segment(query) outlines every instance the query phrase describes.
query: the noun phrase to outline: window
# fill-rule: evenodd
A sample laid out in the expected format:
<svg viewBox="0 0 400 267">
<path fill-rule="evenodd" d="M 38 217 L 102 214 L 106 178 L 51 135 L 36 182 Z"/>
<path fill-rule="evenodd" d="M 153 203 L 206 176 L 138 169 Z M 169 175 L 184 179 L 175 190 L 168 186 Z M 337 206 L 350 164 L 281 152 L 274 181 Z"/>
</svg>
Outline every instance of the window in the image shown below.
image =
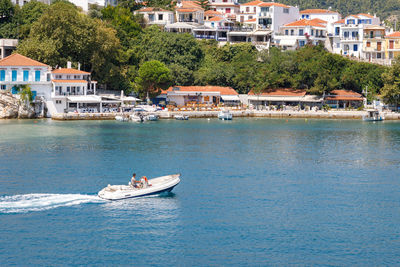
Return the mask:
<svg viewBox="0 0 400 267">
<path fill-rule="evenodd" d="M 290 35 L 294 35 L 294 30 L 292 29 L 291 28 Z"/>
<path fill-rule="evenodd" d="M 1 85 L 1 90 L 6 90 L 6 85 Z"/>
<path fill-rule="evenodd" d="M 248 20 L 250 20 L 254 17 L 252 16 L 250 16 L 249 15 Z"/>
<path fill-rule="evenodd" d="M 269 12 L 269 7 L 261 7 L 261 12 Z"/>
<path fill-rule="evenodd" d="M 340 33 L 340 27 L 335 27 L 335 35 L 339 35 Z"/>
<path fill-rule="evenodd" d="M 358 46 L 359 45 L 355 44 L 353 46 L 353 51 L 357 52 L 358 50 Z"/>
<path fill-rule="evenodd" d="M 230 8 L 226 8 L 225 13 L 231 13 L 231 9 Z"/>
<path fill-rule="evenodd" d="M 56 79 L 62 79 L 62 75 L 56 75 Z"/>
<path fill-rule="evenodd" d="M 246 12 L 250 12 L 250 8 L 248 7 L 246 7 Z"/>
<path fill-rule="evenodd" d="M 5 70 L 0 70 L 0 81 L 5 81 Z"/>
<path fill-rule="evenodd" d="M 28 81 L 29 79 L 29 71 L 28 70 L 24 70 L 23 73 L 23 81 Z"/>
<path fill-rule="evenodd" d="M 302 36 L 304 35 L 304 30 L 303 29 L 299 29 L 299 35 Z"/>
<path fill-rule="evenodd" d="M 56 104 L 62 104 L 62 101 L 60 100 L 56 100 Z"/>
<path fill-rule="evenodd" d="M 336 43 L 336 47 L 339 48 L 340 48 L 340 43 Z"/>
<path fill-rule="evenodd" d="M 51 80 L 51 76 L 48 72 L 47 77 L 47 81 L 50 81 Z"/>
<path fill-rule="evenodd" d="M 382 54 L 381 53 L 377 53 L 377 58 L 380 59 L 382 58 Z"/>
<path fill-rule="evenodd" d="M 162 22 L 163 18 L 163 14 L 159 14 L 158 16 L 158 20 L 161 20 Z"/>
<path fill-rule="evenodd" d="M 12 81 L 17 81 L 17 70 L 12 70 Z"/>
<path fill-rule="evenodd" d="M 40 78 L 41 74 L 39 70 L 36 70 L 35 73 L 35 80 L 36 82 L 40 81 Z"/>
<path fill-rule="evenodd" d="M 68 75 L 67 74 L 66 79 L 70 80 L 68 79 L 71 79 L 71 77 L 72 76 Z"/>
<path fill-rule="evenodd" d="M 149 14 L 148 17 L 149 21 L 152 22 L 154 21 L 154 14 Z"/>
<path fill-rule="evenodd" d="M 355 24 L 355 20 L 353 19 L 348 19 L 347 22 L 347 24 Z"/>
<path fill-rule="evenodd" d="M 70 91 L 70 87 L 68 85 L 67 89 L 67 93 L 71 92 Z"/>
<path fill-rule="evenodd" d="M 253 10 L 254 13 L 256 13 L 256 7 L 254 7 Z"/>
<path fill-rule="evenodd" d="M 367 42 L 366 45 L 366 47 L 371 47 L 371 43 L 369 42 Z"/>
<path fill-rule="evenodd" d="M 283 10 L 283 14 L 284 13 L 288 14 L 289 13 L 289 9 L 288 8 L 284 8 Z"/>
<path fill-rule="evenodd" d="M 74 78 L 75 79 L 80 79 L 80 76 L 79 75 L 75 75 Z"/>
<path fill-rule="evenodd" d="M 289 35 L 289 31 L 287 30 L 285 30 L 285 35 Z"/>
<path fill-rule="evenodd" d="M 311 36 L 314 36 L 314 29 L 312 29 L 311 32 Z"/>
<path fill-rule="evenodd" d="M 347 31 L 343 33 L 345 38 L 348 38 L 349 36 L 349 31 L 348 33 Z"/>
<path fill-rule="evenodd" d="M 299 46 L 302 47 L 305 45 L 305 41 L 299 41 Z"/>
<path fill-rule="evenodd" d="M 77 89 L 77 93 L 81 92 L 80 91 L 80 86 L 78 86 Z"/>
<path fill-rule="evenodd" d="M 354 37 L 354 38 L 358 36 L 358 32 L 353 31 L 352 33 L 352 37 Z"/>
</svg>

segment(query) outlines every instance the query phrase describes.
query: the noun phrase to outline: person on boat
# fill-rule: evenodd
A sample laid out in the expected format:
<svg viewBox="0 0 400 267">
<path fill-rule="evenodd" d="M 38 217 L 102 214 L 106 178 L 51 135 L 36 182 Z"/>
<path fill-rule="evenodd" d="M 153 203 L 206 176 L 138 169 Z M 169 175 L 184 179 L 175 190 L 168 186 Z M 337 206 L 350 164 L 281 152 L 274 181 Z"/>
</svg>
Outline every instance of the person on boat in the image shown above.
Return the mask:
<svg viewBox="0 0 400 267">
<path fill-rule="evenodd" d="M 131 184 L 133 187 L 138 188 L 141 182 L 142 181 L 136 181 L 136 173 L 133 173 L 131 180 Z"/>
<path fill-rule="evenodd" d="M 148 181 L 148 180 L 146 176 L 142 176 L 140 181 L 142 185 L 143 189 L 144 188 L 151 186 Z"/>
</svg>

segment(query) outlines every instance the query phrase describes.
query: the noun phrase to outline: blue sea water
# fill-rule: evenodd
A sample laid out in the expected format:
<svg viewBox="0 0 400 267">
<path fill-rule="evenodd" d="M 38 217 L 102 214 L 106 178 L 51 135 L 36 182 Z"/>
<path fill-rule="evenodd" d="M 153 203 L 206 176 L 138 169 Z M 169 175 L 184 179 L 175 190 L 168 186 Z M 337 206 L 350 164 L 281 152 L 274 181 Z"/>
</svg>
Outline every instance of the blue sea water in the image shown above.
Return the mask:
<svg viewBox="0 0 400 267">
<path fill-rule="evenodd" d="M 27 121 L 14 120 L 0 121 L 0 266 L 49 266 L 78 265 L 101 266 L 165 266 L 169 265 L 188 266 L 233 265 L 237 266 L 300 265 L 350 265 L 369 266 L 400 265 L 400 122 L 369 123 L 348 120 L 260 119 L 235 119 L 231 122 L 205 119 L 182 121 L 167 120 L 142 124 L 101 121 L 58 122 L 49 120 Z M 95 194 L 108 184 L 127 184 L 133 172 L 150 177 L 176 173 L 182 173 L 182 182 L 168 195 L 111 202 L 99 199 Z"/>
</svg>

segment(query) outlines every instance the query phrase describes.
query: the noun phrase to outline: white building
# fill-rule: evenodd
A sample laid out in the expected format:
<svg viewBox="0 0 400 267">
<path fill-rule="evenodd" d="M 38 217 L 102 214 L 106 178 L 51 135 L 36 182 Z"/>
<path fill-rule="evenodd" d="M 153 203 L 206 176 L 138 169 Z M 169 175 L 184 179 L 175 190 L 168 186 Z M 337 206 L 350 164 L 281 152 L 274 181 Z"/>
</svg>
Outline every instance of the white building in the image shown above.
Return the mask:
<svg viewBox="0 0 400 267">
<path fill-rule="evenodd" d="M 275 34 L 275 41 L 276 45 L 281 47 L 284 50 L 288 49 L 291 50 L 303 47 L 309 42 L 313 44 L 313 45 L 324 44 L 326 39 L 327 33 L 326 29 L 327 25 L 327 22 L 320 19 L 315 18 L 310 20 L 306 19 L 299 20 L 285 25 L 280 28 L 280 32 Z"/>
<path fill-rule="evenodd" d="M 134 12 L 137 14 L 143 14 L 144 18 L 145 19 L 147 24 L 154 25 L 161 25 L 165 26 L 165 25 L 174 23 L 175 22 L 174 17 L 174 12 L 172 11 L 154 7 L 144 7 Z"/>
<path fill-rule="evenodd" d="M 265 2 L 258 0 L 250 2 L 240 5 L 240 11 L 236 18 L 238 22 L 242 23 L 255 18 L 257 22 L 257 29 L 268 29 L 278 33 L 279 27 L 283 25 L 294 21 L 299 18 L 299 9 L 296 7 L 286 5 L 274 2 Z"/>
<path fill-rule="evenodd" d="M 226 18 L 231 19 L 236 19 L 236 14 L 238 14 L 240 9 L 240 7 L 236 0 L 209 0 L 209 4 L 210 10 L 216 11 L 222 13 Z"/>
<path fill-rule="evenodd" d="M 62 113 L 66 111 L 73 111 L 92 106 L 98 110 L 99 106 L 101 111 L 101 97 L 95 95 L 97 82 L 95 81 L 91 81 L 90 73 L 83 71 L 74 69 L 73 70 L 69 64 L 67 68 L 54 69 L 51 73 L 51 83 L 52 85 L 51 98 L 58 113 Z"/>
<path fill-rule="evenodd" d="M 178 1 L 177 6 L 176 4 L 175 10 L 176 22 L 165 26 L 165 30 L 170 32 L 189 33 L 193 33 L 193 29 L 203 26 L 204 22 L 204 10 L 197 2 L 191 1 Z"/>
<path fill-rule="evenodd" d="M 380 20 L 378 17 L 367 14 L 360 13 L 362 14 L 350 15 L 344 19 L 334 23 L 334 31 L 331 42 L 332 44 L 332 51 L 335 53 L 341 54 L 349 56 L 361 58 L 362 56 L 362 48 L 364 37 L 364 28 L 368 27 L 372 25 L 380 26 Z"/>
<path fill-rule="evenodd" d="M 50 73 L 50 67 L 47 65 L 29 58 L 16 53 L 0 60 L 0 86 L 1 90 L 6 90 L 10 91 L 14 94 L 18 94 L 18 86 L 23 85 L 29 85 L 33 94 L 34 100 L 37 100 L 41 98 L 46 99 L 50 99 L 51 90 Z"/>
<path fill-rule="evenodd" d="M 16 48 L 16 47 L 18 44 L 18 40 L 16 39 L 0 39 L 0 59 L 2 59 L 12 54 L 12 53 Z"/>
<path fill-rule="evenodd" d="M 323 20 L 327 22 L 327 33 L 329 34 L 333 34 L 334 32 L 334 23 L 340 20 L 341 20 L 341 15 L 339 12 L 330 10 L 322 9 L 306 9 L 308 10 L 304 10 L 300 11 L 300 19 L 309 19 L 307 20 L 319 19 Z"/>
</svg>

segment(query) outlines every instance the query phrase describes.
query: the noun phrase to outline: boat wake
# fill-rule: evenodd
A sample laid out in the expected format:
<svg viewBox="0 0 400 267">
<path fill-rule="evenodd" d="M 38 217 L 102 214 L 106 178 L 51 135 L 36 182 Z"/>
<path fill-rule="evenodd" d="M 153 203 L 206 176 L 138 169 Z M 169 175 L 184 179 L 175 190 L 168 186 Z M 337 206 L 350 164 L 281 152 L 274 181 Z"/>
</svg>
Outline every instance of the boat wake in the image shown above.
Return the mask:
<svg viewBox="0 0 400 267">
<path fill-rule="evenodd" d="M 95 195 L 69 194 L 26 194 L 24 195 L 4 196 L 0 197 L 0 213 L 24 213 L 34 211 L 40 211 L 47 210 L 60 207 L 77 205 L 81 204 L 90 203 L 102 203 L 106 201 Z"/>
</svg>

